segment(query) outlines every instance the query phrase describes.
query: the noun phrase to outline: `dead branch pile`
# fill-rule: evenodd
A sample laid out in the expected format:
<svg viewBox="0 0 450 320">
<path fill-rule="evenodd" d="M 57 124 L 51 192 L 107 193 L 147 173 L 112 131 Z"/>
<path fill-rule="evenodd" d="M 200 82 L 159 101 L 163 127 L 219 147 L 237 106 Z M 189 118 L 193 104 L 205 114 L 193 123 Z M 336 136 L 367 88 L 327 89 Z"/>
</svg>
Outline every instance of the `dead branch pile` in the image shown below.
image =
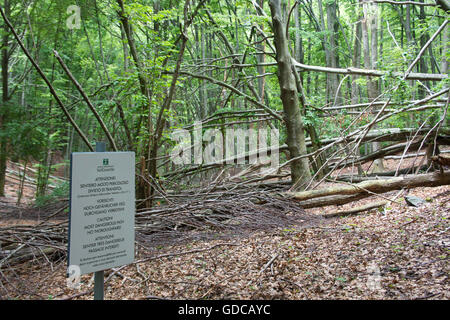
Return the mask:
<svg viewBox="0 0 450 320">
<path fill-rule="evenodd" d="M 230 193 L 217 193 L 206 198 L 185 203 L 173 204 L 163 208 L 154 208 L 138 213 L 136 220 L 137 226 L 137 237 L 142 242 L 149 243 L 173 241 L 178 241 L 182 238 L 188 237 L 192 238 L 193 234 L 184 232 L 188 230 L 196 230 L 195 238 L 217 238 L 248 234 L 253 231 L 272 229 L 279 227 L 290 227 L 294 225 L 312 223 L 321 219 L 306 213 L 300 205 L 292 201 L 276 196 L 272 193 L 259 190 L 249 191 L 243 194 L 241 190 L 237 190 Z"/>
<path fill-rule="evenodd" d="M 0 228 L 0 241 L 1 245 L 0 252 L 0 269 L 6 266 L 12 266 L 32 259 L 43 258 L 49 262 L 60 258 L 65 254 L 67 239 L 67 222 L 55 224 L 29 225 L 22 225 L 3 227 Z"/>
<path fill-rule="evenodd" d="M 188 191 L 179 194 L 165 195 L 168 203 L 141 211 L 136 214 L 136 241 L 138 246 L 149 251 L 156 246 L 197 240 L 225 238 L 247 235 L 255 231 L 271 229 L 278 227 L 290 228 L 296 225 L 305 225 L 318 222 L 321 218 L 306 213 L 299 204 L 283 197 L 273 194 L 273 187 L 257 190 L 248 187 L 214 192 L 210 189 L 203 193 Z M 56 213 L 60 217 L 61 207 L 50 215 L 47 220 L 35 225 L 20 225 L 0 227 L 0 269 L 31 260 L 52 262 L 66 257 L 67 246 L 68 222 L 67 217 L 57 220 L 51 219 Z"/>
</svg>

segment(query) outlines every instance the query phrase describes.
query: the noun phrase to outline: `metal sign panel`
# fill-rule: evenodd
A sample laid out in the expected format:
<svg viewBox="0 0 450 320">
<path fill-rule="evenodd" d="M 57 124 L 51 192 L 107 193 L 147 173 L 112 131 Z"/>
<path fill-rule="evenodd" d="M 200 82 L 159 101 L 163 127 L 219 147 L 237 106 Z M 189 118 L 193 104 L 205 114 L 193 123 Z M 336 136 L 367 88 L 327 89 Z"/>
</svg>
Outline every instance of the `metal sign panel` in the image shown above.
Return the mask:
<svg viewBox="0 0 450 320">
<path fill-rule="evenodd" d="M 80 275 L 95 272 L 128 264 L 134 262 L 135 220 L 135 156 L 133 152 L 91 152 L 87 153 L 72 153 L 71 162 L 71 179 L 69 233 L 69 267 L 79 268 Z"/>
</svg>

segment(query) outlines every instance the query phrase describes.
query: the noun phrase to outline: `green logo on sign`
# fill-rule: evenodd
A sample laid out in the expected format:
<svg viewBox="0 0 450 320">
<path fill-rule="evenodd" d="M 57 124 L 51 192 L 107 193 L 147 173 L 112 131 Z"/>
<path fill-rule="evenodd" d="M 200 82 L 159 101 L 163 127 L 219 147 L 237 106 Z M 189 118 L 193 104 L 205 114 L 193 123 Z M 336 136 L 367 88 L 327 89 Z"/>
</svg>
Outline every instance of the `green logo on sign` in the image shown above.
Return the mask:
<svg viewBox="0 0 450 320">
<path fill-rule="evenodd" d="M 109 159 L 103 159 L 103 165 L 105 165 L 105 166 L 109 164 Z"/>
</svg>

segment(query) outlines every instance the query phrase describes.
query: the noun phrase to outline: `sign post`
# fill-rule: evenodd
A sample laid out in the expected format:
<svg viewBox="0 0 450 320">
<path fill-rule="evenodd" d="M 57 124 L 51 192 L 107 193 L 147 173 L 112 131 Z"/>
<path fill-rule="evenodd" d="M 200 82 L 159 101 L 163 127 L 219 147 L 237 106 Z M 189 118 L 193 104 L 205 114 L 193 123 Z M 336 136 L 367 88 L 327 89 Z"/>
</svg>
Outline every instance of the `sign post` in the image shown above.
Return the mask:
<svg viewBox="0 0 450 320">
<path fill-rule="evenodd" d="M 104 300 L 104 270 L 128 264 L 134 262 L 134 244 L 135 236 L 134 232 L 135 218 L 135 156 L 133 152 L 106 152 L 105 142 L 96 143 L 96 152 L 72 153 L 71 158 L 71 177 L 68 257 L 69 270 L 76 270 L 80 275 L 94 272 L 94 300 Z"/>
<path fill-rule="evenodd" d="M 94 273 L 94 300 L 104 300 L 104 271 L 102 270 Z M 96 152 L 106 152 L 106 143 L 104 142 L 96 142 Z"/>
</svg>

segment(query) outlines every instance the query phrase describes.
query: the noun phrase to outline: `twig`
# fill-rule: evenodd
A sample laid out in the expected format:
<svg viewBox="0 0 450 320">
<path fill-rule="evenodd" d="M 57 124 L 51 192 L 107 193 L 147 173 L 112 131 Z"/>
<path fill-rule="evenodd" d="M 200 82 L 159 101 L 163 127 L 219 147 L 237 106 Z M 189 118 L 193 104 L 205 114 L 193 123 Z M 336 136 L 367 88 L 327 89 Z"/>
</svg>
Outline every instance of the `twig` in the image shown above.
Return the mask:
<svg viewBox="0 0 450 320">
<path fill-rule="evenodd" d="M 412 300 L 422 300 L 437 296 L 441 295 L 442 293 L 443 292 L 439 292 L 437 293 L 428 293 L 427 295 L 420 297 L 413 298 Z"/>
<path fill-rule="evenodd" d="M 258 273 L 258 275 L 261 275 L 268 267 L 272 265 L 275 260 L 279 255 L 279 253 L 275 253 L 277 254 L 273 255 L 271 259 L 263 266 Z M 251 279 L 247 284 L 246 286 L 248 286 L 252 283 L 254 279 Z"/>
<path fill-rule="evenodd" d="M 146 296 L 140 299 L 141 300 L 170 300 L 170 299 L 162 297 L 155 296 L 151 295 L 147 295 L 149 296 Z"/>
</svg>

